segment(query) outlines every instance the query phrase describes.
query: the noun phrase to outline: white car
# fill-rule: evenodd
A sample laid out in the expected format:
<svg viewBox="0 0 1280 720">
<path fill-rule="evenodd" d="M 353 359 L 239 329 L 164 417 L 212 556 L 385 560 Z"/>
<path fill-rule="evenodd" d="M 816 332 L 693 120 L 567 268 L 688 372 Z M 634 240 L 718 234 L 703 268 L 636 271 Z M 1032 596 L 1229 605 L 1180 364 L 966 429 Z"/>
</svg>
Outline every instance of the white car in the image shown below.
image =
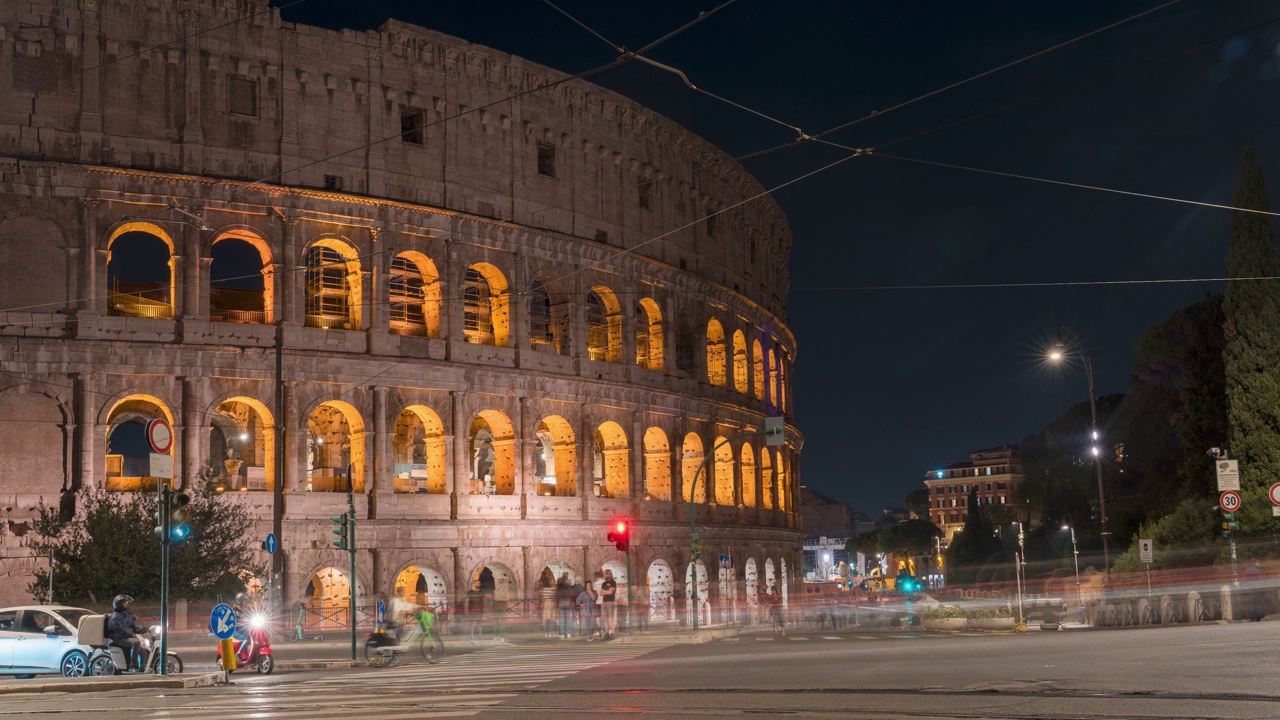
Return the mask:
<svg viewBox="0 0 1280 720">
<path fill-rule="evenodd" d="M 62 606 L 23 606 L 0 609 L 0 675 L 13 675 L 30 677 L 36 674 L 59 673 L 67 677 L 81 677 L 87 675 L 87 664 L 91 649 L 77 643 L 77 630 L 81 617 L 95 613 L 84 609 Z"/>
</svg>

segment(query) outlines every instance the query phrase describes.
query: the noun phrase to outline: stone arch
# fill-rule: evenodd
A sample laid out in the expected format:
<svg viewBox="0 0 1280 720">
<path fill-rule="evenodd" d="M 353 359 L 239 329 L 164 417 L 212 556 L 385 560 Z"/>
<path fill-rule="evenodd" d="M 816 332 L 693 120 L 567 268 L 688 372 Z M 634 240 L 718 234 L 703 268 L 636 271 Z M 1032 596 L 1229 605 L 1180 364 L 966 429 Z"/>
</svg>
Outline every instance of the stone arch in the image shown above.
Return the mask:
<svg viewBox="0 0 1280 720">
<path fill-rule="evenodd" d="M 345 492 L 350 481 L 353 492 L 363 493 L 365 473 L 365 426 L 360 412 L 347 401 L 329 400 L 317 404 L 308 415 L 308 462 L 305 488 L 309 492 Z M 348 478 L 348 467 L 351 467 L 352 476 Z"/>
<path fill-rule="evenodd" d="M 751 508 L 757 507 L 756 486 L 757 477 L 756 472 L 755 451 L 749 443 L 743 443 L 739 461 L 739 470 L 741 481 L 741 491 L 742 495 L 741 502 L 744 507 Z"/>
<path fill-rule="evenodd" d="M 254 230 L 243 228 L 228 228 L 218 232 L 209 245 L 209 306 L 210 320 L 218 322 L 259 323 L 274 323 L 274 271 L 270 246 L 264 238 Z M 245 271 L 257 262 L 256 274 L 246 275 Z"/>
<path fill-rule="evenodd" d="M 68 461 L 71 438 L 66 426 L 68 415 L 62 403 L 53 395 L 20 387 L 10 387 L 0 391 L 0 455 L 6 467 L 17 470 L 11 474 L 6 471 L 5 496 L 39 496 L 47 506 L 59 506 L 59 491 L 70 488 Z M 24 508 L 37 504 L 20 501 Z"/>
<path fill-rule="evenodd" d="M 538 495 L 571 497 L 577 495 L 576 471 L 577 467 L 577 453 L 576 440 L 571 423 L 559 415 L 548 415 L 540 420 L 535 431 L 536 439 L 533 450 Z"/>
<path fill-rule="evenodd" d="M 711 318 L 708 322 L 706 332 L 706 346 L 707 380 L 709 384 L 716 386 L 725 386 L 727 381 L 726 372 L 726 359 L 725 336 L 723 328 L 719 321 L 715 318 Z"/>
<path fill-rule="evenodd" d="M 117 225 L 106 240 L 107 257 L 108 315 L 157 319 L 173 319 L 176 279 L 174 260 L 174 241 L 165 229 L 154 223 L 143 221 L 131 221 Z"/>
<path fill-rule="evenodd" d="M 552 559 L 543 564 L 542 569 L 539 574 L 540 582 L 546 582 L 549 575 L 551 582 L 551 587 L 554 587 L 556 583 L 564 574 L 568 573 L 570 583 L 585 582 L 586 578 L 574 567 L 571 564 L 558 559 Z"/>
<path fill-rule="evenodd" d="M 0 222 L 0 238 L 6 238 L 0 245 L 0 267 L 7 268 L 12 276 L 38 277 L 40 282 L 18 282 L 11 280 L 0 283 L 0 312 L 15 311 L 50 313 L 67 306 L 75 293 L 69 284 L 69 262 L 66 237 L 62 229 L 51 219 L 32 214 L 24 208 Z M 24 239 L 20 242 L 14 241 L 19 237 Z M 78 299 L 87 302 L 88 298 Z"/>
<path fill-rule="evenodd" d="M 408 564 L 397 573 L 392 593 L 393 598 L 401 588 L 405 588 L 405 597 L 409 602 L 428 607 L 438 615 L 449 606 L 448 583 L 444 574 L 429 566 L 418 564 Z"/>
<path fill-rule="evenodd" d="M 426 254 L 416 251 L 403 251 L 391 258 L 388 276 L 388 292 L 390 332 L 394 334 L 440 338 L 440 320 L 442 304 L 440 275 L 435 264 Z"/>
<path fill-rule="evenodd" d="M 630 479 L 629 475 L 630 457 L 629 445 L 625 432 L 617 422 L 607 421 L 597 427 L 594 440 L 594 480 L 598 489 L 597 494 L 602 497 L 621 498 L 629 497 Z"/>
<path fill-rule="evenodd" d="M 736 501 L 734 489 L 734 453 L 731 445 L 721 436 L 716 438 L 713 445 L 714 451 L 714 467 L 715 501 L 717 505 L 730 506 L 736 505 Z"/>
<path fill-rule="evenodd" d="M 779 354 L 777 370 L 777 383 L 778 395 L 777 406 L 780 411 L 785 413 L 787 409 L 787 389 L 785 376 L 789 375 L 789 359 L 786 350 L 780 350 Z"/>
<path fill-rule="evenodd" d="M 777 477 L 776 482 L 776 509 L 782 511 L 786 511 L 790 509 L 790 493 L 787 454 L 783 451 L 779 449 L 776 470 Z"/>
<path fill-rule="evenodd" d="M 417 493 L 444 494 L 447 486 L 446 442 L 444 425 L 435 411 L 424 405 L 416 404 L 405 407 L 396 417 L 392 438 L 393 462 L 393 491 L 397 493 Z"/>
<path fill-rule="evenodd" d="M 760 507 L 769 510 L 774 509 L 774 466 L 771 448 L 761 448 L 760 457 L 761 490 Z"/>
<path fill-rule="evenodd" d="M 709 575 L 705 563 L 700 559 L 686 565 L 685 579 L 685 597 L 691 600 L 694 586 L 694 573 L 696 569 L 698 608 L 700 615 L 700 622 L 705 625 L 710 625 L 712 621 L 712 606 L 710 594 L 710 586 Z M 694 610 L 691 602 L 687 607 L 690 613 Z M 692 622 L 692 614 L 689 614 L 689 622 Z"/>
<path fill-rule="evenodd" d="M 777 592 L 777 576 L 775 570 L 775 566 L 772 558 L 766 558 L 764 562 L 764 586 L 767 591 L 771 589 Z"/>
<path fill-rule="evenodd" d="M 767 354 L 768 363 L 767 372 L 768 381 L 767 384 L 769 404 L 776 406 L 778 405 L 778 381 L 777 356 L 776 349 L 770 345 Z"/>
<path fill-rule="evenodd" d="M 600 572 L 608 571 L 612 572 L 614 579 L 619 585 L 617 598 L 621 599 L 626 597 L 623 587 L 628 584 L 628 578 L 625 561 L 613 558 L 602 563 L 600 567 Z"/>
<path fill-rule="evenodd" d="M 145 436 L 145 424 L 155 418 L 163 418 L 173 426 L 173 417 L 167 405 L 157 397 L 139 393 L 124 395 L 113 404 L 107 414 L 106 427 L 105 488 L 110 491 L 135 491 L 155 486 L 155 479 L 150 476 L 150 449 Z M 168 452 L 172 457 L 177 438 Z"/>
<path fill-rule="evenodd" d="M 472 494 L 488 494 L 515 495 L 515 464 L 514 451 L 515 441 L 513 427 L 508 417 L 501 411 L 489 409 L 478 412 L 470 423 L 469 439 L 471 472 L 470 477 Z"/>
<path fill-rule="evenodd" d="M 787 610 L 789 599 L 789 582 L 787 565 L 785 557 L 780 557 L 780 591 L 783 609 Z"/>
<path fill-rule="evenodd" d="M 467 267 L 462 284 L 464 309 L 463 316 L 463 335 L 468 343 L 504 347 L 508 347 L 510 336 L 510 293 L 506 276 L 492 263 L 480 262 Z"/>
<path fill-rule="evenodd" d="M 645 499 L 661 501 L 670 501 L 672 497 L 671 451 L 666 433 L 660 427 L 652 426 L 646 430 L 643 438 Z"/>
<path fill-rule="evenodd" d="M 622 339 L 621 306 L 614 292 L 604 285 L 598 285 L 590 289 L 586 299 L 587 351 L 589 359 L 613 363 L 622 363 Z"/>
<path fill-rule="evenodd" d="M 208 438 L 208 461 L 213 470 L 218 473 L 221 488 L 233 490 L 270 490 L 274 488 L 276 440 L 272 413 L 262 401 L 246 396 L 234 396 L 222 400 L 210 414 Z"/>
<path fill-rule="evenodd" d="M 561 355 L 568 349 L 569 305 L 565 294 L 560 288 L 557 282 L 534 280 L 530 286 L 529 299 L 529 338 L 531 350 Z"/>
<path fill-rule="evenodd" d="M 763 401 L 765 398 L 765 364 L 763 350 L 760 340 L 757 338 L 752 340 L 753 393 L 753 397 L 757 400 Z"/>
<path fill-rule="evenodd" d="M 350 576 L 338 567 L 324 566 L 315 570 L 309 575 L 307 584 L 302 591 L 303 603 L 307 612 L 305 622 L 305 631 L 310 634 L 320 631 L 335 631 L 348 627 L 348 620 L 350 612 Z M 357 605 L 362 604 L 366 597 L 363 585 L 357 576 L 355 580 Z"/>
<path fill-rule="evenodd" d="M 704 447 L 700 436 L 695 432 L 690 432 L 685 436 L 682 447 L 682 483 L 684 500 L 688 502 L 694 486 L 695 476 L 704 456 Z M 706 470 L 704 465 L 701 475 L 697 480 L 697 489 L 696 502 L 704 504 L 707 500 L 707 493 Z"/>
<path fill-rule="evenodd" d="M 481 591 L 489 595 L 493 600 L 511 601 L 520 597 L 519 585 L 516 574 L 505 564 L 490 560 L 476 567 L 469 576 L 468 587 L 459 589 L 460 594 L 473 589 L 479 583 Z"/>
<path fill-rule="evenodd" d="M 636 365 L 650 370 L 661 371 L 665 368 L 664 335 L 661 309 L 652 298 L 645 297 L 638 300 L 636 306 Z"/>
<path fill-rule="evenodd" d="M 744 394 L 748 393 L 749 387 L 747 350 L 744 333 L 740 330 L 736 330 L 733 335 L 733 369 L 734 389 L 738 392 Z"/>
<path fill-rule="evenodd" d="M 746 600 L 748 607 L 753 609 L 758 607 L 759 601 L 760 578 L 759 577 L 758 566 L 755 558 L 748 558 L 745 563 L 744 568 L 744 585 Z"/>
<path fill-rule="evenodd" d="M 674 600 L 675 590 L 674 575 L 671 567 L 664 559 L 655 559 L 649 565 L 646 575 L 650 618 L 654 621 L 674 620 Z"/>
<path fill-rule="evenodd" d="M 322 237 L 313 241 L 304 254 L 303 263 L 305 271 L 305 323 L 307 327 L 330 329 L 360 330 L 363 326 L 363 304 L 361 264 L 358 252 L 346 239 L 335 237 Z"/>
</svg>

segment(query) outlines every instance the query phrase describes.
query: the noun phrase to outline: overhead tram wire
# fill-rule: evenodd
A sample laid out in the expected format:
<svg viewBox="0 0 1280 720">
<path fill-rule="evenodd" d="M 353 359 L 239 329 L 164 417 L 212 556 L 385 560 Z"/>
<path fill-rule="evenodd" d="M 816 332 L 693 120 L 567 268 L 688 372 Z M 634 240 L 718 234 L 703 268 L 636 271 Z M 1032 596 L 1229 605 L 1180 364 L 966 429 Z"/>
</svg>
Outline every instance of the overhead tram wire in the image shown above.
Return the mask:
<svg viewBox="0 0 1280 720">
<path fill-rule="evenodd" d="M 425 129 L 470 115 L 533 93 L 552 88 L 572 81 L 589 77 L 622 64 L 632 59 L 629 52 L 609 62 L 569 76 L 518 92 L 500 99 L 416 127 L 404 128 L 392 135 L 356 146 L 250 182 L 237 184 L 221 192 L 222 197 L 238 190 L 242 190 L 280 179 L 291 173 L 387 142 L 403 137 L 405 132 Z M 708 11 L 704 11 L 690 21 L 644 46 L 641 52 L 651 49 L 675 37 L 713 15 L 737 0 L 726 0 Z M 0 237 L 0 242 L 35 236 L 66 232 L 83 228 L 83 225 L 73 225 L 53 231 L 43 231 Z M 134 220 L 160 220 L 160 215 L 135 217 Z M 200 200 L 218 199 L 219 193 Z M 164 213 L 173 209 L 166 208 Z"/>
</svg>

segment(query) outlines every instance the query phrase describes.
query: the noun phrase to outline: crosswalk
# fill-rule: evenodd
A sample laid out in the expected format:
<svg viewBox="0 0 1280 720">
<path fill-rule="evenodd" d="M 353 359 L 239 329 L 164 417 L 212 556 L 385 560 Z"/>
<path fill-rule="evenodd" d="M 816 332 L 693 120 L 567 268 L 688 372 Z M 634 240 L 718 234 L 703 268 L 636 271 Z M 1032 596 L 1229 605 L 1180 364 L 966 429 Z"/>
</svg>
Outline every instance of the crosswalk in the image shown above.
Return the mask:
<svg viewBox="0 0 1280 720">
<path fill-rule="evenodd" d="M 184 705 L 181 698 L 170 698 L 169 706 L 148 708 L 133 715 L 160 720 L 224 720 L 229 717 L 251 717 L 257 720 L 319 720 L 376 712 L 378 719 L 469 717 L 516 696 L 517 691 L 529 690 L 591 668 L 639 657 L 666 644 L 591 645 L 570 644 L 533 647 L 500 646 L 445 660 L 438 665 L 410 664 L 384 669 L 357 669 L 337 671 L 319 677 L 299 678 L 245 679 L 224 690 L 214 705 L 201 699 Z"/>
<path fill-rule="evenodd" d="M 947 633 L 884 633 L 873 635 L 862 634 L 858 635 L 834 636 L 786 635 L 766 635 L 744 636 L 739 641 L 753 642 L 777 642 L 840 641 L 858 640 L 865 641 L 891 641 L 912 640 L 925 638 L 932 639 L 962 637 L 990 637 L 992 633 L 978 632 L 961 632 Z"/>
</svg>

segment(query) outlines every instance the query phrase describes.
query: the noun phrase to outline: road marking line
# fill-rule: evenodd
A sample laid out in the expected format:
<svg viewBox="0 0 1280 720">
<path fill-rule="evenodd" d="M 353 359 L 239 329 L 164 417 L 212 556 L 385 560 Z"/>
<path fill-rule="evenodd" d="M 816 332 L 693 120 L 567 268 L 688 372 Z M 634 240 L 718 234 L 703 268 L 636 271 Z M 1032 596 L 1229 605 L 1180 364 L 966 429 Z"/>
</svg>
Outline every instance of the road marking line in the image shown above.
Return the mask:
<svg viewBox="0 0 1280 720">
<path fill-rule="evenodd" d="M 756 640 L 759 641 L 772 641 L 775 639 L 772 637 L 757 637 Z"/>
<path fill-rule="evenodd" d="M 806 641 L 810 639 L 809 637 L 805 636 L 796 636 L 788 638 L 793 641 Z"/>
<path fill-rule="evenodd" d="M 841 640 L 845 638 L 833 636 L 823 636 L 824 641 L 825 640 Z"/>
</svg>

